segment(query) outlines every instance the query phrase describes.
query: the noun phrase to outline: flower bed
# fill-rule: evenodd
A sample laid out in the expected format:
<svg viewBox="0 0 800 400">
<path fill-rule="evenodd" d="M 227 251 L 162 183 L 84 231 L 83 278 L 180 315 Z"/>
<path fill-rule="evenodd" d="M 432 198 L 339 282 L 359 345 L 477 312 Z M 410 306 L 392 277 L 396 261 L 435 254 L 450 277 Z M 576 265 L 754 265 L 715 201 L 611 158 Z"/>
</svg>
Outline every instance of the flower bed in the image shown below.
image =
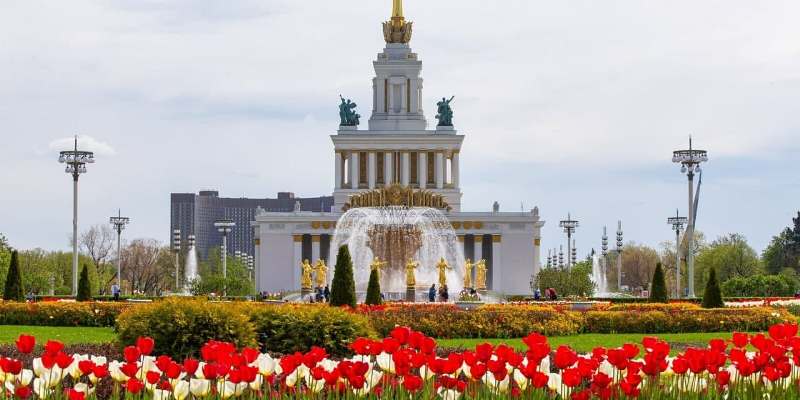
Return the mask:
<svg viewBox="0 0 800 400">
<path fill-rule="evenodd" d="M 590 311 L 585 313 L 583 332 L 588 333 L 673 333 L 706 332 L 757 331 L 763 331 L 774 324 L 784 322 L 796 322 L 797 318 L 784 310 L 771 308 L 721 309 L 703 309 L 677 308 L 669 311 Z"/>
<path fill-rule="evenodd" d="M 136 344 L 125 348 L 119 361 L 90 354 L 69 354 L 60 342 L 49 341 L 32 356 L 36 348 L 33 337 L 21 335 L 16 343 L 20 357 L 0 359 L 0 373 L 6 393 L 16 398 L 85 400 L 99 395 L 113 399 L 294 399 L 464 399 L 632 399 L 800 399 L 798 384 L 800 373 L 793 360 L 800 358 L 800 340 L 796 324 L 778 324 L 768 328 L 769 335 L 736 333 L 730 341 L 713 339 L 703 348 L 690 348 L 670 358 L 670 344 L 654 337 L 644 338 L 640 346 L 628 344 L 618 348 L 597 348 L 589 354 L 579 354 L 565 345 L 553 350 L 543 335 L 531 334 L 523 338 L 528 351 L 519 354 L 506 345 L 479 344 L 475 349 L 439 357 L 435 340 L 405 327 L 396 327 L 382 340 L 358 339 L 351 346 L 356 356 L 346 359 L 332 359 L 325 349 L 317 347 L 278 358 L 250 347 L 238 348 L 230 343 L 211 341 L 203 345 L 200 358 L 175 359 L 153 353 L 156 343 L 149 337 L 137 338 Z"/>
<path fill-rule="evenodd" d="M 71 302 L 51 302 L 33 303 L 1 302 L 0 307 L 0 325 L 23 325 L 58 326 L 108 327 L 114 326 L 116 318 L 122 311 L 131 306 L 130 304 L 114 302 L 87 302 L 83 303 Z"/>
</svg>

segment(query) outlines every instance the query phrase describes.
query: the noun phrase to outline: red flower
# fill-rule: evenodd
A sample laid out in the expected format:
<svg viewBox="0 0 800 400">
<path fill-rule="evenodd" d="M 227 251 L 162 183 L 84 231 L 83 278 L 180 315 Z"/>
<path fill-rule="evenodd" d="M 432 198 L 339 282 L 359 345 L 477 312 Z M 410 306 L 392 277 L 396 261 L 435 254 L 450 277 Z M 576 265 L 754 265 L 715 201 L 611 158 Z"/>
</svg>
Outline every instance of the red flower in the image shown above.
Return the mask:
<svg viewBox="0 0 800 400">
<path fill-rule="evenodd" d="M 562 382 L 567 386 L 572 388 L 576 387 L 581 384 L 582 380 L 581 374 L 578 368 L 567 368 L 562 373 Z"/>
<path fill-rule="evenodd" d="M 402 345 L 404 345 L 408 343 L 409 338 L 411 334 L 411 329 L 404 327 L 396 327 L 391 331 L 390 336 L 396 340 Z"/>
<path fill-rule="evenodd" d="M 571 366 L 577 361 L 577 353 L 570 348 L 566 346 L 559 346 L 555 354 L 554 358 L 554 362 L 557 368 L 562 370 Z"/>
<path fill-rule="evenodd" d="M 169 363 L 164 371 L 165 375 L 170 379 L 177 379 L 180 375 L 182 371 L 182 369 L 180 365 L 174 362 Z"/>
<path fill-rule="evenodd" d="M 104 378 L 109 375 L 108 365 L 106 364 L 102 364 L 104 365 L 95 365 L 92 372 L 96 378 L 100 379 Z"/>
<path fill-rule="evenodd" d="M 65 390 L 65 394 L 66 394 L 69 400 L 85 400 L 85 393 L 77 391 L 71 388 Z"/>
<path fill-rule="evenodd" d="M 611 378 L 607 375 L 605 373 L 599 372 L 592 377 L 592 385 L 597 387 L 600 388 L 604 388 L 608 387 L 611 383 Z"/>
<path fill-rule="evenodd" d="M 63 350 L 64 346 L 64 344 L 58 341 L 50 340 L 48 340 L 44 346 L 45 352 L 53 356 Z"/>
<path fill-rule="evenodd" d="M 22 399 L 26 399 L 30 397 L 32 393 L 32 389 L 30 387 L 26 386 L 19 386 L 15 388 L 14 393 L 15 397 Z"/>
<path fill-rule="evenodd" d="M 589 400 L 591 397 L 591 391 L 588 389 L 584 389 L 583 391 L 577 392 L 571 394 L 571 399 L 574 400 Z"/>
<path fill-rule="evenodd" d="M 216 364 L 210 363 L 208 364 L 204 364 L 202 369 L 203 375 L 206 379 L 212 379 L 212 380 L 216 378 L 218 374 L 218 369 Z M 291 373 L 295 369 L 291 369 L 293 370 L 286 373 Z"/>
<path fill-rule="evenodd" d="M 91 360 L 81 360 L 78 364 L 79 369 L 83 375 L 87 375 L 93 372 L 95 365 Z"/>
<path fill-rule="evenodd" d="M 141 392 L 144 388 L 144 384 L 136 378 L 132 378 L 127 381 L 125 387 L 127 392 L 128 392 L 132 394 L 137 394 Z"/>
<path fill-rule="evenodd" d="M 625 343 L 622 348 L 624 351 L 628 359 L 632 359 L 636 357 L 639 353 L 640 350 L 638 346 L 634 345 L 635 344 Z"/>
<path fill-rule="evenodd" d="M 408 375 L 403 377 L 403 387 L 409 392 L 414 393 L 421 389 L 423 384 L 422 378 L 416 375 Z"/>
<path fill-rule="evenodd" d="M 64 369 L 71 365 L 74 360 L 73 356 L 67 354 L 62 352 L 58 352 L 60 353 L 57 353 L 55 359 L 56 363 L 60 368 Z"/>
<path fill-rule="evenodd" d="M 136 347 L 132 346 L 128 346 L 126 347 L 125 347 L 123 352 L 126 362 L 131 363 L 135 362 L 139 359 L 141 355 L 141 351 Z"/>
<path fill-rule="evenodd" d="M 545 387 L 548 383 L 549 379 L 549 375 L 546 374 L 541 372 L 534 372 L 532 379 L 533 386 L 537 388 L 541 388 Z"/>
<path fill-rule="evenodd" d="M 130 378 L 134 378 L 136 375 L 139 369 L 137 364 L 135 363 L 125 363 L 120 367 L 120 371 Z"/>
<path fill-rule="evenodd" d="M 187 374 L 192 375 L 194 375 L 199 366 L 199 361 L 190 357 L 191 358 L 186 358 L 183 363 L 183 368 Z"/>
<path fill-rule="evenodd" d="M 722 387 L 727 386 L 730 381 L 731 376 L 729 372 L 726 370 L 722 370 L 717 373 L 715 377 L 716 381 L 720 387 Z"/>
<path fill-rule="evenodd" d="M 20 335 L 16 342 L 16 345 L 19 352 L 26 354 L 28 354 L 32 352 L 35 345 L 35 337 L 28 335 Z"/>
<path fill-rule="evenodd" d="M 0 363 L 1 361 L 0 368 L 5 372 L 11 374 L 16 375 L 20 373 L 22 369 L 22 362 L 14 359 L 10 359 L 0 358 Z"/>
<path fill-rule="evenodd" d="M 160 380 L 161 374 L 157 372 L 153 371 L 148 371 L 146 374 L 146 379 L 149 384 L 153 385 L 155 384 Z"/>
<path fill-rule="evenodd" d="M 485 363 L 490 359 L 492 355 L 494 350 L 494 346 L 488 343 L 484 343 L 476 346 L 475 356 L 478 361 Z"/>
<path fill-rule="evenodd" d="M 146 355 L 150 355 L 154 347 L 155 343 L 153 339 L 149 337 L 139 337 L 136 342 L 136 347 L 140 352 L 141 354 Z"/>
<path fill-rule="evenodd" d="M 540 334 L 536 333 L 532 333 L 525 337 L 521 340 L 527 345 L 529 350 L 533 347 L 540 344 L 547 344 L 547 338 Z"/>
<path fill-rule="evenodd" d="M 485 364 L 478 363 L 470 367 L 470 374 L 474 380 L 480 380 L 485 374 L 487 370 L 487 368 L 486 364 Z"/>
</svg>

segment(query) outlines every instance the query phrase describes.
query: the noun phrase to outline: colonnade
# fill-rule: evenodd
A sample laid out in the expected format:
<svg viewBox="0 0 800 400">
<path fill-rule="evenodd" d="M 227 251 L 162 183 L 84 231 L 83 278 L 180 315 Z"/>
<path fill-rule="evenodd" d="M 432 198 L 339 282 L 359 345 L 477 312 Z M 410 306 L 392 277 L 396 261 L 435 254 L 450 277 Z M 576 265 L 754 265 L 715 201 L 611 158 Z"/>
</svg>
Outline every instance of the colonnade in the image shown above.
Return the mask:
<svg viewBox="0 0 800 400">
<path fill-rule="evenodd" d="M 374 189 L 381 186 L 388 186 L 395 184 L 423 189 L 435 189 L 458 188 L 460 175 L 459 168 L 459 152 L 429 151 L 363 151 L 335 152 L 335 189 Z"/>
</svg>

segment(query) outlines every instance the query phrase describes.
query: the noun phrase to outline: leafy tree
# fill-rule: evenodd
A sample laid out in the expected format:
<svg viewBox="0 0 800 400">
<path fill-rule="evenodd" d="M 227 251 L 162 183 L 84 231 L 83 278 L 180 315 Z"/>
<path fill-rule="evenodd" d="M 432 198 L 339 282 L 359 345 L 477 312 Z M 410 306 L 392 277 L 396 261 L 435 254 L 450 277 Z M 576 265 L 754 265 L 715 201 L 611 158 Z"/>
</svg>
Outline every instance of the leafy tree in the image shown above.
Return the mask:
<svg viewBox="0 0 800 400">
<path fill-rule="evenodd" d="M 798 288 L 798 284 L 797 279 L 790 274 L 786 273 L 778 275 L 756 275 L 748 277 L 737 277 L 729 280 L 722 284 L 722 293 L 727 297 L 775 297 L 792 296 Z"/>
<path fill-rule="evenodd" d="M 695 287 L 700 287 L 703 283 L 702 279 L 712 267 L 716 270 L 719 281 L 724 282 L 735 277 L 746 277 L 761 274 L 761 269 L 758 256 L 755 250 L 749 246 L 745 237 L 735 233 L 720 237 L 707 246 L 701 249 L 695 258 Z"/>
<path fill-rule="evenodd" d="M 255 290 L 253 283 L 250 278 L 250 273 L 246 265 L 237 258 L 228 256 L 227 261 L 227 277 L 223 279 L 218 249 L 213 249 L 209 251 L 209 260 L 200 264 L 200 279 L 190 283 L 190 291 L 196 295 L 205 295 L 213 293 L 220 295 L 224 292 L 229 296 L 245 296 L 253 294 Z M 174 266 L 170 279 L 171 281 L 169 287 L 174 287 Z M 178 288 L 179 293 L 184 288 Z"/>
<path fill-rule="evenodd" d="M 766 270 L 772 274 L 776 274 L 785 268 L 791 268 L 796 270 L 800 270 L 800 212 L 798 212 L 798 217 L 793 219 L 793 226 L 785 228 L 779 235 L 774 237 L 769 245 L 764 251 L 762 255 Z"/>
<path fill-rule="evenodd" d="M 594 292 L 595 286 L 591 279 L 591 272 L 592 268 L 591 261 L 583 261 L 575 264 L 571 269 L 554 267 L 555 268 L 545 268 L 540 271 L 535 278 L 534 285 L 539 288 L 542 293 L 548 288 L 554 288 L 560 296 L 591 296 Z"/>
<path fill-rule="evenodd" d="M 340 247 L 337 256 L 334 274 L 332 282 L 330 304 L 333 306 L 339 306 L 348 305 L 352 307 L 356 307 L 356 301 L 355 284 L 353 274 L 353 266 L 348 247 L 346 245 Z"/>
<path fill-rule="evenodd" d="M 723 308 L 724 304 L 718 280 L 717 281 L 716 271 L 713 266 L 709 271 L 709 276 L 706 285 L 702 301 L 702 308 Z"/>
<path fill-rule="evenodd" d="M 25 301 L 24 290 L 22 284 L 22 279 L 19 267 L 17 251 L 13 251 L 11 254 L 10 262 L 4 288 L 4 294 L 3 299 L 9 301 Z"/>
<path fill-rule="evenodd" d="M 651 287 L 650 298 L 649 298 L 651 302 L 660 303 L 666 303 L 669 301 L 668 296 L 663 268 L 661 263 L 657 263 L 656 268 L 653 275 Z"/>
<path fill-rule="evenodd" d="M 657 250 L 645 245 L 637 244 L 633 242 L 629 242 L 623 247 L 622 260 L 622 272 L 623 274 L 622 285 L 633 289 L 649 287 L 650 281 L 659 259 L 659 255 Z M 617 276 L 617 256 L 615 252 L 609 252 L 607 274 L 607 278 L 612 288 L 616 288 Z"/>
<path fill-rule="evenodd" d="M 0 232 L 0 286 L 4 287 L 5 283 L 5 279 L 10 262 L 11 256 L 11 249 L 5 236 Z"/>
<path fill-rule="evenodd" d="M 78 290 L 76 300 L 82 302 L 89 301 L 92 299 L 91 284 L 89 277 L 88 265 L 84 264 L 81 272 L 78 284 Z"/>
<path fill-rule="evenodd" d="M 365 303 L 369 305 L 378 305 L 382 304 L 380 285 L 378 275 L 379 273 L 377 269 L 372 269 L 370 274 L 366 297 Z"/>
</svg>

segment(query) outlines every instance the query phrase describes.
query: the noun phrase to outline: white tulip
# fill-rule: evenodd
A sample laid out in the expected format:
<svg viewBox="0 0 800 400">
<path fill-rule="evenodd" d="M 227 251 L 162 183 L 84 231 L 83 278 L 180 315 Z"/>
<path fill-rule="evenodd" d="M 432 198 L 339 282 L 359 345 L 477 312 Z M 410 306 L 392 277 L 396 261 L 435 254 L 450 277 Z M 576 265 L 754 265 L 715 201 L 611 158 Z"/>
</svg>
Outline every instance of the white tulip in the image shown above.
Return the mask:
<svg viewBox="0 0 800 400">
<path fill-rule="evenodd" d="M 211 389 L 211 384 L 209 380 L 203 379 L 190 379 L 189 386 L 190 384 L 190 391 L 193 396 L 200 397 L 205 397 L 210 393 Z"/>
<path fill-rule="evenodd" d="M 188 397 L 190 392 L 189 387 L 190 385 L 188 381 L 180 380 L 173 385 L 173 394 L 176 400 L 183 400 Z"/>
</svg>

